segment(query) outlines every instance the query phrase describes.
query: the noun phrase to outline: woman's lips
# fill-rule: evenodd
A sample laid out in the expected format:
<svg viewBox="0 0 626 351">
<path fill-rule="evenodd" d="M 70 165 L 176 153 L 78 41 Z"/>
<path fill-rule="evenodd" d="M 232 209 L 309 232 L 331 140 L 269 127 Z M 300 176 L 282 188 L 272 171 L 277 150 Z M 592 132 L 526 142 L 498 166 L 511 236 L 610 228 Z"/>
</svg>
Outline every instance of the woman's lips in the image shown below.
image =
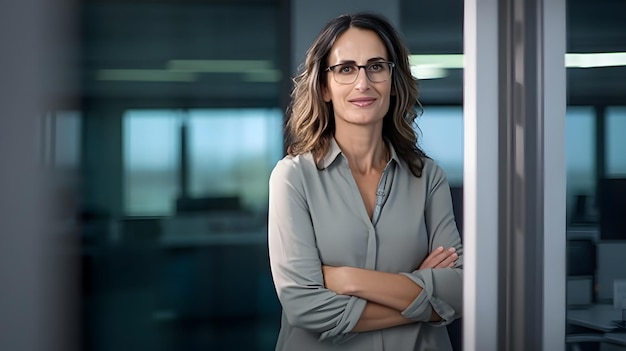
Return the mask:
<svg viewBox="0 0 626 351">
<path fill-rule="evenodd" d="M 359 107 L 365 107 L 371 105 L 376 100 L 373 98 L 355 98 L 357 99 L 353 99 L 349 100 L 349 102 Z"/>
</svg>

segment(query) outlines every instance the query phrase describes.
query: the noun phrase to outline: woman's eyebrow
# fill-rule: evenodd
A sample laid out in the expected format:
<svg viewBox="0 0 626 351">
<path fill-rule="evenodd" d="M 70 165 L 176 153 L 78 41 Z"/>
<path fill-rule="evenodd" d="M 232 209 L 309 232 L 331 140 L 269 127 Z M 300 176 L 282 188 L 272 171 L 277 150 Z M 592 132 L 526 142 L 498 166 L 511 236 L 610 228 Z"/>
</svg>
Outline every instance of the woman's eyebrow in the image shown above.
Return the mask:
<svg viewBox="0 0 626 351">
<path fill-rule="evenodd" d="M 385 61 L 387 61 L 387 59 L 382 57 L 374 57 L 376 58 L 372 58 L 367 61 L 368 62 Z"/>
<path fill-rule="evenodd" d="M 356 61 L 352 60 L 341 60 L 336 64 L 356 64 Z"/>
<path fill-rule="evenodd" d="M 382 57 L 375 57 L 367 60 L 367 63 L 381 61 L 387 61 L 387 59 Z M 336 64 L 357 64 L 355 60 L 341 60 Z"/>
</svg>

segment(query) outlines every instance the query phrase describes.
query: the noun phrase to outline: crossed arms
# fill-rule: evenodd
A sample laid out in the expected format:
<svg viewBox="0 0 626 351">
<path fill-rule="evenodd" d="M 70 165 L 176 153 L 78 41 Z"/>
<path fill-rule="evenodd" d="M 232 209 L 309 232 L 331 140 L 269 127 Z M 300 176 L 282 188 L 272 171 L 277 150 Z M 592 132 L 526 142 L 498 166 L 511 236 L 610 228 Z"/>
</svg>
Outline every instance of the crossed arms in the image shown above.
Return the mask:
<svg viewBox="0 0 626 351">
<path fill-rule="evenodd" d="M 356 296 L 368 301 L 356 326 L 352 329 L 353 333 L 381 329 L 416 322 L 405 317 L 401 313 L 409 306 L 422 291 L 421 287 L 404 275 L 352 267 L 335 267 L 323 265 L 324 286 L 337 294 Z M 422 263 L 418 269 L 434 268 L 452 268 L 458 257 L 454 248 L 446 249 L 440 247 L 434 250 Z M 429 321 L 440 321 L 441 317 L 433 310 Z"/>
</svg>

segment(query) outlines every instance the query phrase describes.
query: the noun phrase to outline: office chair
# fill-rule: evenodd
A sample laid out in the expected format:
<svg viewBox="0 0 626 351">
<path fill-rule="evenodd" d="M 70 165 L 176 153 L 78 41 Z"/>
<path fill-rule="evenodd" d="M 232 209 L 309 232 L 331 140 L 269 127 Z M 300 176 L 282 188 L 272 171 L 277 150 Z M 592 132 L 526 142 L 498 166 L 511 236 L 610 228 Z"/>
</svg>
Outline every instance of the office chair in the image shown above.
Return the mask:
<svg viewBox="0 0 626 351">
<path fill-rule="evenodd" d="M 594 290 L 596 279 L 596 244 L 590 239 L 569 239 L 567 242 L 567 303 L 569 307 L 574 307 L 578 306 L 583 307 L 593 304 L 596 300 Z"/>
<path fill-rule="evenodd" d="M 596 299 L 594 291 L 596 264 L 596 243 L 591 239 L 567 239 L 567 303 L 568 307 L 585 307 L 594 303 Z M 569 325 L 565 335 L 566 351 L 597 351 L 604 338 L 602 333 L 590 333 L 585 330 L 581 330 Z"/>
<path fill-rule="evenodd" d="M 599 345 L 604 341 L 604 337 L 602 334 L 592 333 L 578 333 L 574 334 L 567 334 L 565 338 L 566 347 L 566 351 L 595 351 L 599 350 Z"/>
</svg>

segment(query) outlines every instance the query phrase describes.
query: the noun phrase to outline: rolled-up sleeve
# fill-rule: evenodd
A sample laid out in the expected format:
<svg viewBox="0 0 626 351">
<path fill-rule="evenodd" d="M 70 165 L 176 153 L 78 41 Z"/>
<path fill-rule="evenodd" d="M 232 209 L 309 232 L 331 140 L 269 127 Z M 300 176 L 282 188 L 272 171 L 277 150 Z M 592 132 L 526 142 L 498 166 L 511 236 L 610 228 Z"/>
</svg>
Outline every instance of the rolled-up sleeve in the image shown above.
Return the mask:
<svg viewBox="0 0 626 351">
<path fill-rule="evenodd" d="M 277 294 L 287 320 L 292 326 L 320 333 L 320 339 L 332 339 L 337 342 L 346 338 L 359 320 L 365 306 L 366 301 L 355 297 L 338 295 L 324 287 L 323 275 L 312 222 L 307 203 L 302 174 L 292 159 L 288 157 L 278 162 L 270 177 L 269 192 L 268 236 L 270 264 L 272 275 Z"/>
<path fill-rule="evenodd" d="M 439 246 L 446 248 L 454 247 L 459 257 L 452 268 L 441 268 L 416 270 L 410 273 L 403 273 L 423 289 L 416 299 L 401 313 L 407 318 L 419 321 L 429 321 L 433 310 L 443 319 L 431 325 L 445 325 L 460 317 L 462 312 L 463 264 L 463 249 L 454 216 L 449 185 L 443 171 L 438 167 L 434 167 L 429 175 L 427 185 L 428 189 L 425 210 L 425 217 L 429 240 L 429 251 L 431 252 Z"/>
</svg>

